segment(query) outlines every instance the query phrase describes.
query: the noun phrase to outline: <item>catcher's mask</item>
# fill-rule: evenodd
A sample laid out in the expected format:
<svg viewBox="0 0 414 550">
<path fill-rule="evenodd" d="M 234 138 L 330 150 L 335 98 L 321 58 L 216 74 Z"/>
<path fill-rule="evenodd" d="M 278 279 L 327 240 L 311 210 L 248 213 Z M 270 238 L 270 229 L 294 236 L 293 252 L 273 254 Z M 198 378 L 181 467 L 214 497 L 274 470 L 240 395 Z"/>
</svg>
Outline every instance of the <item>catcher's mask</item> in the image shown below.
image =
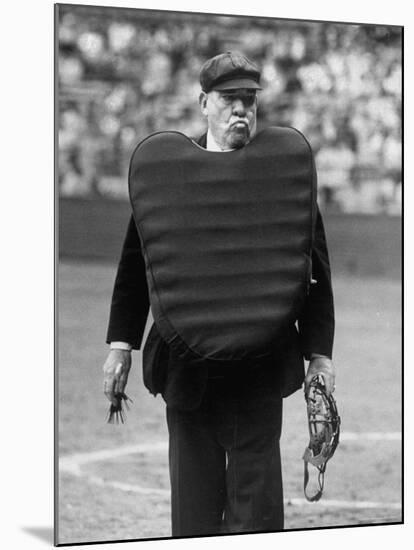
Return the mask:
<svg viewBox="0 0 414 550">
<path fill-rule="evenodd" d="M 308 501 L 315 502 L 321 498 L 324 486 L 324 476 L 327 462 L 333 455 L 339 442 L 340 422 L 335 400 L 332 395 L 327 395 L 323 377 L 317 374 L 312 380 L 305 394 L 305 398 L 307 405 L 308 422 L 310 438 L 309 444 L 303 456 L 304 464 L 304 494 Z M 309 480 L 308 463 L 310 463 L 319 470 L 318 480 L 319 486 L 319 491 L 312 497 L 308 496 L 306 489 Z"/>
</svg>

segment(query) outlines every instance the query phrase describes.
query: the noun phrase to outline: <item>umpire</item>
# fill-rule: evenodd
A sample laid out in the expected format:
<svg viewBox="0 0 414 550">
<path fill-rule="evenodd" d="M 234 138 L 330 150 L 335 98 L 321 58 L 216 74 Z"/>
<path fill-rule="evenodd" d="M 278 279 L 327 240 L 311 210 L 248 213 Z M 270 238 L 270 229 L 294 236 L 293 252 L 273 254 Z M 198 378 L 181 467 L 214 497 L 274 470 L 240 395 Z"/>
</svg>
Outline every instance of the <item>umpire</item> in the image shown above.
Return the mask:
<svg viewBox="0 0 414 550">
<path fill-rule="evenodd" d="M 331 359 L 334 333 L 334 313 L 329 261 L 322 219 L 317 211 L 312 253 L 312 281 L 297 323 L 290 323 L 270 353 L 260 358 L 243 361 L 237 365 L 205 361 L 191 367 L 162 339 L 155 323 L 152 327 L 143 350 L 144 384 L 153 395 L 161 393 L 165 401 L 169 436 L 169 462 L 171 486 L 172 536 L 182 536 L 283 530 L 284 524 L 283 494 L 279 443 L 282 423 L 282 399 L 308 383 L 315 374 L 323 374 L 328 393 L 334 390 L 335 374 Z M 225 152 L 243 148 L 255 136 L 260 72 L 254 64 L 240 53 L 228 51 L 209 60 L 201 68 L 200 81 L 202 90 L 199 99 L 201 111 L 207 120 L 208 132 L 197 140 L 198 145 L 210 151 Z M 113 292 L 107 341 L 110 345 L 110 352 L 104 366 L 104 393 L 113 404 L 117 403 L 116 394 L 124 391 L 131 365 L 131 349 L 140 349 L 150 305 L 145 263 L 135 221 L 131 218 L 124 243 Z M 308 371 L 304 376 L 304 359 L 309 361 Z"/>
</svg>

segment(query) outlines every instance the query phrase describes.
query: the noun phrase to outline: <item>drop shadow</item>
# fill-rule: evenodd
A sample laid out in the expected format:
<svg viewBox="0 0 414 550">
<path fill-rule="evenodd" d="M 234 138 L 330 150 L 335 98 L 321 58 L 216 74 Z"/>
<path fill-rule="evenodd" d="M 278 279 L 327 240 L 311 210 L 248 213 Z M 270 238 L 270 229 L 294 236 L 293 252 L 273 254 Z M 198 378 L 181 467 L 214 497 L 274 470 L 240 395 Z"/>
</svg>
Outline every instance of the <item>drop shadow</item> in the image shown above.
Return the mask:
<svg viewBox="0 0 414 550">
<path fill-rule="evenodd" d="M 48 543 L 53 546 L 54 542 L 54 531 L 53 527 L 22 527 L 23 531 L 31 535 Z"/>
</svg>

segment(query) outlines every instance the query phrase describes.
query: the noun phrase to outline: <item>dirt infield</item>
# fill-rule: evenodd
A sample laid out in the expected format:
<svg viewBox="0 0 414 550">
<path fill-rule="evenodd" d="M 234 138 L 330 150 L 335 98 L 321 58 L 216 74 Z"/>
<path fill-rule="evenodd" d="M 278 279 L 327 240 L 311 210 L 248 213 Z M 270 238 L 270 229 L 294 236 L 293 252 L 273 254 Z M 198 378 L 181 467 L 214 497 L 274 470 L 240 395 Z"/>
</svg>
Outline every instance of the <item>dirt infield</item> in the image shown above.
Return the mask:
<svg viewBox="0 0 414 550">
<path fill-rule="evenodd" d="M 60 264 L 58 276 L 58 388 L 58 443 L 60 462 L 58 481 L 58 543 L 69 543 L 162 537 L 170 536 L 169 507 L 169 485 L 167 463 L 167 436 L 162 399 L 149 396 L 142 384 L 139 353 L 135 352 L 127 392 L 134 402 L 125 425 L 108 425 L 104 422 L 107 404 L 102 392 L 102 365 L 107 352 L 104 342 L 112 283 L 116 267 L 65 262 Z M 300 391 L 285 401 L 282 447 L 287 529 L 401 522 L 401 292 L 399 282 L 372 278 L 339 278 L 334 280 L 337 320 L 335 359 L 338 372 L 336 396 L 342 419 L 343 438 L 334 458 L 328 465 L 324 497 L 320 503 L 310 504 L 303 500 L 303 464 L 301 458 L 308 439 L 303 395 Z"/>
</svg>

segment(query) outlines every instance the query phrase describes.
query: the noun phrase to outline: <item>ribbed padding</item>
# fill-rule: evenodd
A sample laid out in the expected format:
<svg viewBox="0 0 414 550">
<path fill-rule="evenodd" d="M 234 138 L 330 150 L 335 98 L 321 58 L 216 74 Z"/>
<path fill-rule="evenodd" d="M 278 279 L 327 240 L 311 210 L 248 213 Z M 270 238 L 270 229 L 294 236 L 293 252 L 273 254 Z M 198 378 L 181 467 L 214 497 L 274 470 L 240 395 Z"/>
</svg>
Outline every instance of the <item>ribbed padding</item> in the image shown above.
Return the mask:
<svg viewBox="0 0 414 550">
<path fill-rule="evenodd" d="M 131 202 L 145 256 L 152 311 L 160 334 L 184 356 L 190 349 L 194 355 L 211 359 L 236 360 L 265 353 L 277 344 L 278 335 L 288 324 L 295 321 L 306 293 L 310 275 L 310 257 L 315 189 L 312 179 L 312 159 L 309 145 L 298 131 L 287 128 L 270 128 L 260 133 L 244 148 L 233 152 L 221 153 L 205 151 L 181 133 L 165 132 L 152 135 L 138 145 L 131 162 L 129 183 Z"/>
</svg>

